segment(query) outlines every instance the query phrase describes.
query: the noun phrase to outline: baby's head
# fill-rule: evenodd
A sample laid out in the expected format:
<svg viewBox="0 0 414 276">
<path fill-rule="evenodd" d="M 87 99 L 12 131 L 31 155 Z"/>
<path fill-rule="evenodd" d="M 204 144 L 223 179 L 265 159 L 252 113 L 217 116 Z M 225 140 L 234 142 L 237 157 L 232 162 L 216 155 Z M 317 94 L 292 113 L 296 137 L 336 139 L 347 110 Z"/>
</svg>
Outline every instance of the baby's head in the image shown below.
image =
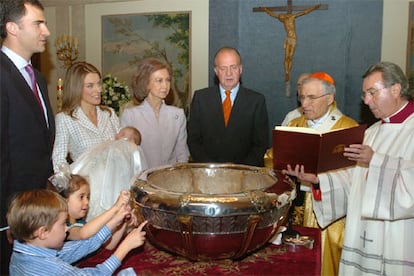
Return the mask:
<svg viewBox="0 0 414 276">
<path fill-rule="evenodd" d="M 121 129 L 117 135 L 115 136 L 116 140 L 123 139 L 125 139 L 134 143 L 137 145 L 140 145 L 141 143 L 141 135 L 139 131 L 136 128 L 128 126 Z"/>
<path fill-rule="evenodd" d="M 17 194 L 11 203 L 7 216 L 8 225 L 10 226 L 10 230 L 14 238 L 23 243 L 29 242 L 37 238 L 45 231 L 51 234 L 52 228 L 55 229 L 55 224 L 61 220 L 66 221 L 67 215 L 67 204 L 65 199 L 55 192 L 48 190 L 32 190 Z M 66 228 L 62 226 L 59 230 L 52 233 L 54 234 L 63 236 L 61 242 L 59 237 L 55 237 L 58 243 L 50 246 L 54 248 L 62 245 L 66 235 Z"/>
</svg>

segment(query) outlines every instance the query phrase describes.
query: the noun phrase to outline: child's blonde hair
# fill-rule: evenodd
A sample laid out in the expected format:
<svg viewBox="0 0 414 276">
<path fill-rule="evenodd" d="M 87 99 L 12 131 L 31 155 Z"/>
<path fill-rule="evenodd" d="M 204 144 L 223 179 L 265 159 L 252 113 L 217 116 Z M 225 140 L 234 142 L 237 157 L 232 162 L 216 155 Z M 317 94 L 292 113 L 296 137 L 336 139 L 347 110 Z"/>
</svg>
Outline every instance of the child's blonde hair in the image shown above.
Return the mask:
<svg viewBox="0 0 414 276">
<path fill-rule="evenodd" d="M 58 219 L 58 217 L 61 212 L 67 212 L 67 204 L 65 199 L 55 192 L 45 189 L 40 190 L 34 190 L 18 193 L 12 201 L 7 215 L 7 219 L 10 230 L 14 238 L 21 242 L 25 242 L 34 239 L 34 232 L 44 225 L 49 231 Z"/>
</svg>

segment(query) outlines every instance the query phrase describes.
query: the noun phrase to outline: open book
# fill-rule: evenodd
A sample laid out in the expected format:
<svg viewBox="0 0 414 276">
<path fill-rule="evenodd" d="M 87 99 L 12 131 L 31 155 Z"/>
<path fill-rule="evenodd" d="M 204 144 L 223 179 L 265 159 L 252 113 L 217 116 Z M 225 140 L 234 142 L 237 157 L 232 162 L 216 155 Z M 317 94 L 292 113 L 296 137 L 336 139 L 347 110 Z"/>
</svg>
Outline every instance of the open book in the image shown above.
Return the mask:
<svg viewBox="0 0 414 276">
<path fill-rule="evenodd" d="M 298 127 L 291 127 L 277 126 L 273 131 L 273 149 L 274 161 L 273 159 L 274 169 L 280 170 L 286 169 L 288 164 L 294 167 L 296 164 L 304 166 L 306 172 L 315 174 L 355 165 L 355 162 L 349 160 L 343 156 L 344 148 L 352 144 L 362 144 L 366 125 L 365 124 L 354 127 L 338 129 L 322 133 L 310 128 Z"/>
</svg>

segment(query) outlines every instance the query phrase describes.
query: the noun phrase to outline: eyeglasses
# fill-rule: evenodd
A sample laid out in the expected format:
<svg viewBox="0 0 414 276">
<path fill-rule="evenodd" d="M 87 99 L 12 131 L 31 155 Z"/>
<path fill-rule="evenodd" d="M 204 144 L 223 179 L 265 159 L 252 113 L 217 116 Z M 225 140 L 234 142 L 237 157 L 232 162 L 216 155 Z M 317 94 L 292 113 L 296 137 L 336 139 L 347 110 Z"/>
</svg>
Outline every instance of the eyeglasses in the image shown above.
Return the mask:
<svg viewBox="0 0 414 276">
<path fill-rule="evenodd" d="M 364 100 L 368 97 L 366 96 L 375 97 L 376 93 L 386 88 L 387 87 L 383 87 L 381 88 L 371 88 L 367 90 L 368 91 L 362 93 L 361 99 Z"/>
<path fill-rule="evenodd" d="M 301 102 L 305 101 L 307 99 L 312 102 L 313 101 L 314 101 L 325 96 L 329 95 L 329 93 L 325 94 L 323 94 L 319 96 L 313 95 L 299 95 L 297 96 L 297 100 Z"/>
</svg>

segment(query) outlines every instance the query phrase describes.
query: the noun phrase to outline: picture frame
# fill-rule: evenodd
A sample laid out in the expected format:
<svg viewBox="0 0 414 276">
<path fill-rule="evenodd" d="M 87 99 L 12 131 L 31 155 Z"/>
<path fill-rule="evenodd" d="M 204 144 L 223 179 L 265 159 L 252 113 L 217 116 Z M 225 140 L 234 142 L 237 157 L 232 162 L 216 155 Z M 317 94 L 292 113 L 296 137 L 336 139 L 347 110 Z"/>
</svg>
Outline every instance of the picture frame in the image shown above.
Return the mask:
<svg viewBox="0 0 414 276">
<path fill-rule="evenodd" d="M 208 15 L 209 0 L 171 0 L 167 1 L 159 0 L 142 0 L 144 1 L 130 2 L 104 3 L 85 5 L 85 35 L 86 39 L 85 44 L 85 56 L 87 61 L 93 64 L 100 69 L 103 75 L 111 72 L 105 72 L 103 65 L 103 26 L 102 22 L 104 17 L 111 16 L 123 17 L 121 15 L 130 16 L 135 14 L 140 15 L 154 15 L 174 13 L 183 14 L 188 13 L 190 18 L 189 29 L 189 38 L 190 42 L 189 57 L 189 72 L 190 86 L 188 90 L 189 95 L 186 102 L 181 107 L 187 109 L 190 102 L 193 91 L 208 86 L 208 71 L 209 65 L 208 48 L 209 42 L 208 33 L 208 24 L 209 20 Z"/>
<path fill-rule="evenodd" d="M 407 48 L 406 67 L 406 73 L 408 77 L 410 80 L 410 84 L 414 84 L 414 31 L 414 1 L 410 1 L 409 4 L 409 9 L 408 30 Z"/>
</svg>

